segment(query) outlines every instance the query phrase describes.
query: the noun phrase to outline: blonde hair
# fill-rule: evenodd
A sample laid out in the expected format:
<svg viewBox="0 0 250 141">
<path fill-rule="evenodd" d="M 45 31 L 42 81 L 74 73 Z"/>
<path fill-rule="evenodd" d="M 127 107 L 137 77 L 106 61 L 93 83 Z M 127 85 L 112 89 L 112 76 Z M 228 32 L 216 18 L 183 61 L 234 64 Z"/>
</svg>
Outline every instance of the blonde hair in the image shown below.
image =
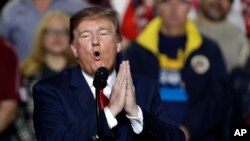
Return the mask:
<svg viewBox="0 0 250 141">
<path fill-rule="evenodd" d="M 57 18 L 61 19 L 67 24 L 67 28 L 69 28 L 69 16 L 66 14 L 60 11 L 53 11 L 46 13 L 46 14 L 41 21 L 37 28 L 35 36 L 33 43 L 33 46 L 32 51 L 28 58 L 23 62 L 21 64 L 21 69 L 24 76 L 27 77 L 31 76 L 37 73 L 41 68 L 44 64 L 44 57 L 45 51 L 44 47 L 42 43 L 44 29 L 45 29 L 48 22 L 53 18 Z M 68 49 L 64 54 L 67 59 L 68 62 L 74 62 L 74 59 L 70 51 L 70 50 L 69 46 Z"/>
</svg>

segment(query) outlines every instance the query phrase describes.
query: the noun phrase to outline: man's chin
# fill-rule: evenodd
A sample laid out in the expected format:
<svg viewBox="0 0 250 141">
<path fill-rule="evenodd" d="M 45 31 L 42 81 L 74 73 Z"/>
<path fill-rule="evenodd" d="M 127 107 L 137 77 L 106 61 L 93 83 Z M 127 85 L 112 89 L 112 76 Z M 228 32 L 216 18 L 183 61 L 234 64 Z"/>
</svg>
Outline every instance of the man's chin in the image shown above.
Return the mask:
<svg viewBox="0 0 250 141">
<path fill-rule="evenodd" d="M 218 22 L 222 21 L 227 17 L 223 15 L 224 14 L 214 13 L 209 13 L 211 14 L 207 13 L 204 13 L 207 18 L 211 21 Z"/>
</svg>

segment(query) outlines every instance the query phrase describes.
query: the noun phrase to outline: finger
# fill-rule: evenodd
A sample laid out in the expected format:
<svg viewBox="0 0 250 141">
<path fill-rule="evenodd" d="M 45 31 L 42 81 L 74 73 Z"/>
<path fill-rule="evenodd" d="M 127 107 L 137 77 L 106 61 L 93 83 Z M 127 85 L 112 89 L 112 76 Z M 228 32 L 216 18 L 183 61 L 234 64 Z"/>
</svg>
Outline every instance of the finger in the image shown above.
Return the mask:
<svg viewBox="0 0 250 141">
<path fill-rule="evenodd" d="M 128 61 L 126 61 L 126 73 L 127 71 L 126 75 L 126 79 L 127 83 L 126 82 L 127 86 L 127 89 L 129 89 L 129 73 L 128 66 L 129 68 L 128 63 Z"/>
<path fill-rule="evenodd" d="M 122 86 L 125 81 L 124 78 L 125 80 L 125 76 L 126 70 L 125 69 L 126 65 L 125 67 L 125 61 L 124 61 L 120 71 L 121 71 L 119 83 L 119 87 L 123 87 Z"/>
<path fill-rule="evenodd" d="M 128 60 L 127 64 L 128 78 L 128 86 L 131 88 L 133 88 L 133 82 L 131 73 L 130 68 L 129 62 Z"/>
<path fill-rule="evenodd" d="M 122 76 L 124 69 L 123 70 L 124 66 L 124 60 L 120 65 L 119 71 L 116 78 L 115 82 L 112 88 L 112 93 L 111 91 L 112 95 L 111 93 L 111 99 L 115 99 L 119 98 L 119 95 L 122 83 L 122 78 L 123 80 Z"/>
<path fill-rule="evenodd" d="M 125 90 L 126 88 L 126 63 L 124 60 L 123 69 L 122 67 L 121 81 L 120 85 L 121 89 L 121 90 Z"/>
<path fill-rule="evenodd" d="M 118 85 L 120 82 L 121 77 L 123 69 L 124 64 L 124 60 L 120 65 L 118 73 L 115 81 L 114 85 Z"/>
<path fill-rule="evenodd" d="M 127 86 L 123 83 L 127 82 L 125 80 L 125 75 L 124 77 L 125 73 L 125 61 L 123 61 L 120 68 L 119 72 L 119 76 L 116 80 L 114 87 L 117 92 L 115 92 L 115 94 L 119 94 L 121 96 L 125 95 L 122 93 L 126 93 L 126 90 L 125 92 L 126 87 L 123 86 Z"/>
</svg>

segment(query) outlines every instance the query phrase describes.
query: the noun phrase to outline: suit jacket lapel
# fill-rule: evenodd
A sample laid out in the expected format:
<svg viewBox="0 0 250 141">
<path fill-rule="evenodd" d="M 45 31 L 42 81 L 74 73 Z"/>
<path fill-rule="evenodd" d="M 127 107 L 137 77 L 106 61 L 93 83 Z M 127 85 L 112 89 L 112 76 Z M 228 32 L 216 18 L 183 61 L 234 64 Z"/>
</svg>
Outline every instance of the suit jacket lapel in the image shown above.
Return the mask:
<svg viewBox="0 0 250 141">
<path fill-rule="evenodd" d="M 83 75 L 82 74 L 81 69 L 79 66 L 73 69 L 72 68 L 71 75 L 71 81 L 70 83 L 72 87 L 72 94 L 75 98 L 77 102 L 78 102 L 82 109 L 82 110 L 88 114 L 93 113 L 95 113 L 95 100 L 91 91 Z"/>
</svg>

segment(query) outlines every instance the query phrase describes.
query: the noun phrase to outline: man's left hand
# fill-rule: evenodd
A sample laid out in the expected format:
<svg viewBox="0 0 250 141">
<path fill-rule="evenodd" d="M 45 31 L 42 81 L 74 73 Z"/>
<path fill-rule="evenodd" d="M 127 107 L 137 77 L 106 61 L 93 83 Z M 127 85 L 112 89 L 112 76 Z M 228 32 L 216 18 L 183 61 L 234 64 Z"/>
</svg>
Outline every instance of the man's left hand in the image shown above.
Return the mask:
<svg viewBox="0 0 250 141">
<path fill-rule="evenodd" d="M 127 115 L 133 117 L 137 117 L 138 115 L 139 109 L 136 103 L 135 91 L 135 87 L 134 87 L 131 74 L 130 69 L 129 61 L 126 61 L 125 64 L 125 68 L 127 69 L 126 78 L 126 100 L 124 109 Z"/>
</svg>

